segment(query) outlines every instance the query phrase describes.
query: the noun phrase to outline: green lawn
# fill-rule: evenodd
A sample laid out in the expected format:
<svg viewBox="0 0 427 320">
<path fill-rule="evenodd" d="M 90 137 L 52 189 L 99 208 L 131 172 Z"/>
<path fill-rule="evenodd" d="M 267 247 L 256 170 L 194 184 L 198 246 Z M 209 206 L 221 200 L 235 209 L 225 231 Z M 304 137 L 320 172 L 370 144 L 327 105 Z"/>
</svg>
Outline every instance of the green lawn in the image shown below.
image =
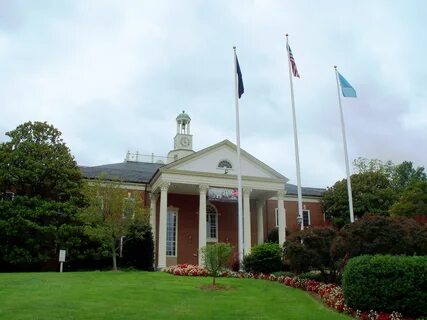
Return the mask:
<svg viewBox="0 0 427 320">
<path fill-rule="evenodd" d="M 198 288 L 203 284 L 210 284 L 210 278 L 188 277 L 177 277 L 165 273 L 129 272 L 76 272 L 74 273 L 0 273 L 0 319 L 91 319 L 261 319 L 350 319 L 345 316 L 328 309 L 304 291 L 287 287 L 278 283 L 260 280 L 220 278 L 217 283 L 232 286 L 232 291 L 203 291 Z"/>
</svg>

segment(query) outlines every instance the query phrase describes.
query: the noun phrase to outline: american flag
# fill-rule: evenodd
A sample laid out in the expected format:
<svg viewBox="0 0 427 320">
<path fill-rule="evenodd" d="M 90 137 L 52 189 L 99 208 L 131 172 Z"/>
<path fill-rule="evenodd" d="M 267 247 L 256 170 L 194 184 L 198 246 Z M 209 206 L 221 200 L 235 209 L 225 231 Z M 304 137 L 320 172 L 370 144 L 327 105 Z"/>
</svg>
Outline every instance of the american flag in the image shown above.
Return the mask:
<svg viewBox="0 0 427 320">
<path fill-rule="evenodd" d="M 288 43 L 287 46 L 287 47 L 289 58 L 291 64 L 292 72 L 294 76 L 300 78 L 296 64 L 290 47 Z"/>
</svg>

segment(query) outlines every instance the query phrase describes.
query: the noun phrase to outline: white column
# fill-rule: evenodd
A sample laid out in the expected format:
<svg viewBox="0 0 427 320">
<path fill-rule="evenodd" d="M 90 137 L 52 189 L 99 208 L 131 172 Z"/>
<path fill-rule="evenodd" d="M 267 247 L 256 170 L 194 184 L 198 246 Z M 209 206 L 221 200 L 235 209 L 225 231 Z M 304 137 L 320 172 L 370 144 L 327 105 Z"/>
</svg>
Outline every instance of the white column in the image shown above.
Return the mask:
<svg viewBox="0 0 427 320">
<path fill-rule="evenodd" d="M 153 257 L 154 255 L 153 263 L 153 267 L 157 266 L 156 265 L 156 248 L 157 244 L 156 235 L 157 234 L 156 229 L 156 211 L 158 194 L 156 193 L 151 193 L 150 196 L 150 225 L 152 229 L 153 243 Z"/>
<path fill-rule="evenodd" d="M 167 193 L 170 183 L 163 183 L 160 187 L 161 191 L 160 200 L 160 215 L 159 222 L 158 257 L 158 269 L 166 268 L 166 243 L 167 221 Z"/>
<path fill-rule="evenodd" d="M 198 233 L 199 231 L 198 246 L 199 251 L 198 254 L 198 263 L 199 265 L 203 265 L 203 261 L 201 252 L 201 248 L 205 246 L 206 246 L 206 195 L 208 188 L 208 186 L 204 184 L 200 184 L 202 185 L 199 185 L 199 228 Z"/>
<path fill-rule="evenodd" d="M 258 244 L 262 244 L 264 241 L 264 213 L 263 215 L 264 210 L 265 200 L 257 200 L 257 242 Z"/>
<path fill-rule="evenodd" d="M 243 190 L 243 206 L 244 214 L 243 212 L 244 218 L 244 254 L 246 255 L 250 253 L 251 249 L 251 223 L 250 202 L 250 194 L 252 190 L 252 188 L 248 187 L 244 187 Z"/>
<path fill-rule="evenodd" d="M 284 190 L 281 190 L 277 191 L 277 197 L 278 219 L 279 225 L 278 230 L 279 240 L 279 244 L 281 247 L 286 240 L 286 220 L 284 208 L 284 198 L 285 192 Z"/>
</svg>

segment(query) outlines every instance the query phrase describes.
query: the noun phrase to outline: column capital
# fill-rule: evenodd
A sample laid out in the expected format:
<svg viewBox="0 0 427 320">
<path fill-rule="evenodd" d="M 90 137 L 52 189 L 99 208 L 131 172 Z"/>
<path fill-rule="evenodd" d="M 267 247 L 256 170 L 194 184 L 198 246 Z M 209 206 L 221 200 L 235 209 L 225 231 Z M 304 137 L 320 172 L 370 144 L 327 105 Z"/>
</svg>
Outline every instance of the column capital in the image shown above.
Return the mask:
<svg viewBox="0 0 427 320">
<path fill-rule="evenodd" d="M 168 191 L 168 189 L 170 186 L 170 182 L 164 182 L 160 184 L 160 187 L 161 191 Z"/>
<path fill-rule="evenodd" d="M 209 187 L 207 184 L 200 184 L 199 187 L 199 192 L 202 193 L 206 193 Z"/>
<path fill-rule="evenodd" d="M 158 198 L 159 194 L 157 192 L 155 193 L 151 192 L 153 193 L 150 193 L 150 197 L 151 201 L 156 201 Z"/>
<path fill-rule="evenodd" d="M 253 189 L 250 187 L 243 187 L 242 189 L 244 197 L 245 196 L 249 196 Z"/>
<path fill-rule="evenodd" d="M 283 200 L 284 196 L 285 196 L 286 192 L 285 190 L 279 190 L 278 189 L 277 194 L 278 199 L 279 199 Z"/>
</svg>

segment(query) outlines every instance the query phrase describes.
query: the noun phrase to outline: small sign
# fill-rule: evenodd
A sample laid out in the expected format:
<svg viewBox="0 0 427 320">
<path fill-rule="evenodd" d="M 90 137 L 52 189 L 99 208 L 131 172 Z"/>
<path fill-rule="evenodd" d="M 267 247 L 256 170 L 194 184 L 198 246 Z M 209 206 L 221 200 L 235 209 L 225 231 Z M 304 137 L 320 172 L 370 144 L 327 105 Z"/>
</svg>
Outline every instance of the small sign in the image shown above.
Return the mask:
<svg viewBox="0 0 427 320">
<path fill-rule="evenodd" d="M 59 262 L 65 262 L 66 250 L 60 250 L 59 255 Z"/>
<path fill-rule="evenodd" d="M 230 202 L 237 202 L 238 196 L 238 191 L 237 189 L 217 188 L 209 188 L 208 191 L 208 199 L 213 201 Z"/>
</svg>

